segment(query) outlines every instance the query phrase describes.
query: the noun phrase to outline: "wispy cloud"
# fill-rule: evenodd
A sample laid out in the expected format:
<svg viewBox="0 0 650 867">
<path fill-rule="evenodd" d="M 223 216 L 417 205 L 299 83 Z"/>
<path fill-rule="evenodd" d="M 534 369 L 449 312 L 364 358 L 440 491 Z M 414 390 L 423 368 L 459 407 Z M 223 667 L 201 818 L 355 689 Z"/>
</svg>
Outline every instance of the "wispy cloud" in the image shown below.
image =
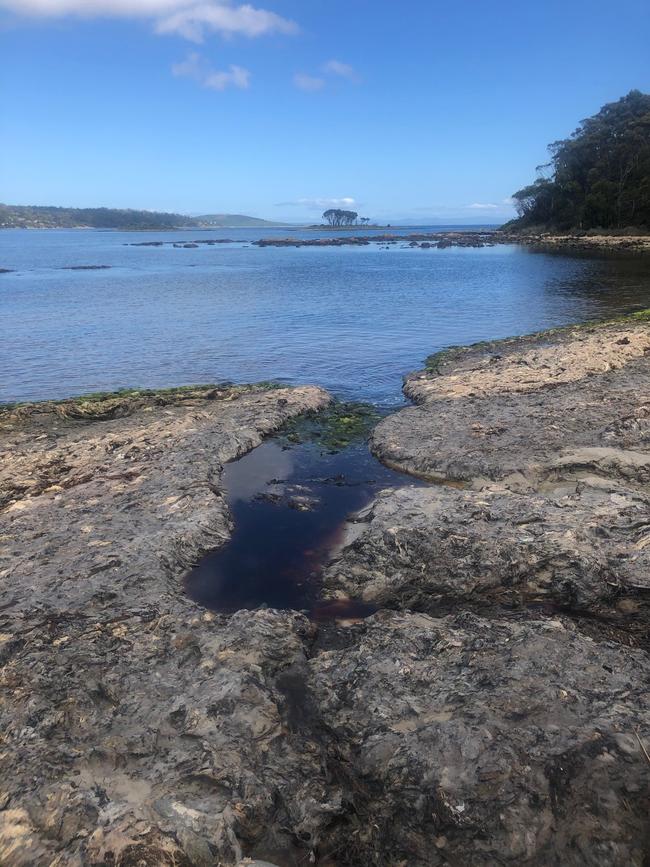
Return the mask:
<svg viewBox="0 0 650 867">
<path fill-rule="evenodd" d="M 354 83 L 359 83 L 361 80 L 355 69 L 350 65 L 337 60 L 331 60 L 322 65 L 321 69 L 322 75 L 316 75 L 316 76 L 302 72 L 296 73 L 293 79 L 294 85 L 301 90 L 309 92 L 319 91 L 326 87 L 327 81 L 323 75 L 331 77 L 336 76 L 347 80 Z"/>
<path fill-rule="evenodd" d="M 303 198 L 291 201 L 276 203 L 277 207 L 293 206 L 316 210 L 331 208 L 352 208 L 359 204 L 353 197 L 342 197 L 340 198 Z"/>
<path fill-rule="evenodd" d="M 320 90 L 325 86 L 325 80 L 319 77 L 315 77 L 304 73 L 295 73 L 293 80 L 294 84 L 298 89 L 309 92 L 312 92 Z"/>
<path fill-rule="evenodd" d="M 228 0 L 0 0 L 0 7 L 24 16 L 41 17 L 79 16 L 84 18 L 105 17 L 146 18 L 152 20 L 156 32 L 162 34 L 176 34 L 200 43 L 208 33 L 218 33 L 225 36 L 238 35 L 253 37 L 274 33 L 294 34 L 299 30 L 296 23 L 268 10 L 255 7 L 247 3 L 239 5 Z"/>
<path fill-rule="evenodd" d="M 502 206 L 492 203 L 478 203 L 476 202 L 466 206 L 468 209 L 479 210 L 499 210 Z"/>
<path fill-rule="evenodd" d="M 334 59 L 333 59 L 324 64 L 323 71 L 326 73 L 344 78 L 352 82 L 357 83 L 360 81 L 360 77 L 354 68 L 350 65 Z"/>
<path fill-rule="evenodd" d="M 172 66 L 173 75 L 179 77 L 186 77 L 194 80 L 202 86 L 219 91 L 223 91 L 230 87 L 246 89 L 250 86 L 251 73 L 243 67 L 230 65 L 228 70 L 222 71 L 213 70 L 208 62 L 197 52 L 191 52 L 185 60 Z"/>
</svg>

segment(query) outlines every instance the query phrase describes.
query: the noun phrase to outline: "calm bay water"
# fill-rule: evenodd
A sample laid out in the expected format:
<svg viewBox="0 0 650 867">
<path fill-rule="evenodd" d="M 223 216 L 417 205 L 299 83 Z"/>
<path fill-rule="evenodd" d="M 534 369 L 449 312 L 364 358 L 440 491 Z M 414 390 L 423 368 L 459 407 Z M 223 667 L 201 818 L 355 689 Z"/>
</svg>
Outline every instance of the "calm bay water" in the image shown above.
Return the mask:
<svg viewBox="0 0 650 867">
<path fill-rule="evenodd" d="M 268 379 L 323 385 L 339 396 L 388 404 L 400 402 L 401 375 L 419 367 L 427 354 L 449 345 L 512 335 L 650 306 L 650 259 L 645 257 L 572 256 L 534 252 L 515 246 L 472 249 L 421 250 L 400 247 L 258 248 L 249 244 L 259 237 L 314 237 L 309 231 L 233 230 L 130 233 L 86 230 L 0 230 L 0 267 L 14 270 L 0 275 L 0 401 L 55 398 L 92 391 L 139 386 L 154 387 L 225 380 L 247 382 Z M 234 243 L 192 248 L 128 246 L 135 242 L 153 240 L 187 242 L 196 238 L 232 238 Z M 67 270 L 88 265 L 109 265 L 106 270 Z"/>
</svg>

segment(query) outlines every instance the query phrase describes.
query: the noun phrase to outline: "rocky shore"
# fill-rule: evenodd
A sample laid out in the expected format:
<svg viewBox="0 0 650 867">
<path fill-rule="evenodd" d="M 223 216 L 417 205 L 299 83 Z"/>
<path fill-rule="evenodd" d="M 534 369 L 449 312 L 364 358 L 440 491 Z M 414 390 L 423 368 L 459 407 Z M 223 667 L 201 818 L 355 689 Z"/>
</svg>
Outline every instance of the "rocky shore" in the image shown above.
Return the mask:
<svg viewBox="0 0 650 867">
<path fill-rule="evenodd" d="M 632 252 L 650 252 L 650 235 L 602 235 L 582 233 L 555 234 L 548 232 L 517 232 L 499 229 L 477 231 L 465 230 L 438 232 L 413 232 L 406 234 L 385 233 L 370 235 L 345 235 L 337 237 L 330 236 L 304 239 L 294 237 L 261 239 L 251 243 L 259 247 L 301 247 L 384 246 L 403 246 L 422 249 L 445 249 L 451 247 L 480 248 L 504 244 L 518 244 L 540 249 L 569 251 Z"/>
<path fill-rule="evenodd" d="M 650 252 L 650 234 L 600 234 L 592 232 L 557 233 L 547 232 L 531 232 L 527 231 L 511 232 L 504 230 L 498 230 L 496 234 L 500 239 L 499 243 L 515 243 L 552 250 L 555 249 L 565 251 L 569 250 L 604 252 Z"/>
<path fill-rule="evenodd" d="M 650 324 L 642 317 L 455 350 L 429 360 L 427 369 L 408 378 L 404 389 L 417 404 L 379 422 L 370 446 L 385 463 L 440 484 L 387 491 L 351 520 L 325 578 L 328 597 L 360 597 L 381 609 L 363 621 L 321 626 L 292 611 L 258 610 L 227 616 L 206 612 L 184 597 L 182 576 L 204 551 L 226 542 L 232 528 L 220 481 L 222 464 L 253 447 L 290 417 L 327 406 L 330 397 L 320 389 L 208 389 L 16 408 L 0 414 L 0 557 L 0 863 L 9 867 L 135 867 L 251 864 L 402 867 L 511 865 L 645 867 L 650 857 L 650 725 L 648 633 L 650 593 Z"/>
</svg>

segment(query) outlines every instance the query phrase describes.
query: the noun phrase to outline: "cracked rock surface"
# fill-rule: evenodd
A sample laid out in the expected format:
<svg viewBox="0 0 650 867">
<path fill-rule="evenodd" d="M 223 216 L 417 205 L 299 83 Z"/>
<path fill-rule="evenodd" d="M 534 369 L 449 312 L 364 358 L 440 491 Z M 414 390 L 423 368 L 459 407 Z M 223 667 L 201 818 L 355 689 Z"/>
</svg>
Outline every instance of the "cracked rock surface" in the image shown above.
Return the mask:
<svg viewBox="0 0 650 867">
<path fill-rule="evenodd" d="M 626 323 L 460 350 L 406 386 L 421 403 L 380 422 L 371 444 L 381 458 L 406 471 L 452 483 L 384 492 L 351 520 L 324 578 L 328 597 L 363 597 L 381 610 L 359 623 L 317 625 L 295 611 L 255 610 L 227 616 L 204 611 L 183 595 L 182 574 L 206 550 L 226 542 L 232 526 L 220 482 L 222 464 L 251 448 L 293 414 L 326 406 L 329 396 L 316 388 L 225 392 L 176 402 L 107 405 L 104 415 L 77 409 L 15 413 L 0 430 L 0 685 L 0 864 L 10 867 L 243 867 L 247 865 L 346 867 L 482 867 L 493 864 L 532 867 L 646 867 L 650 859 L 650 659 L 647 652 L 650 530 L 648 503 L 648 324 Z"/>
<path fill-rule="evenodd" d="M 320 709 L 346 763 L 356 771 L 358 831 L 350 836 L 350 849 L 359 848 L 356 863 L 431 865 L 540 864 L 642 864 L 647 854 L 647 807 L 650 785 L 647 760 L 637 741 L 649 727 L 646 685 L 650 667 L 646 653 L 598 644 L 553 620 L 513 624 L 461 614 L 440 619 L 418 614 L 382 612 L 364 624 L 353 647 L 322 654 L 312 662 Z"/>
<path fill-rule="evenodd" d="M 391 608 L 404 607 L 435 613 L 467 604 L 479 609 L 492 602 L 513 607 L 545 603 L 560 609 L 605 616 L 643 632 L 650 621 L 650 514 L 648 497 L 639 492 L 578 486 L 545 496 L 498 490 L 466 491 L 442 487 L 401 489 L 387 492 L 356 518 L 355 530 L 363 529 L 328 569 L 327 587 L 344 590 L 348 595 Z"/>
</svg>

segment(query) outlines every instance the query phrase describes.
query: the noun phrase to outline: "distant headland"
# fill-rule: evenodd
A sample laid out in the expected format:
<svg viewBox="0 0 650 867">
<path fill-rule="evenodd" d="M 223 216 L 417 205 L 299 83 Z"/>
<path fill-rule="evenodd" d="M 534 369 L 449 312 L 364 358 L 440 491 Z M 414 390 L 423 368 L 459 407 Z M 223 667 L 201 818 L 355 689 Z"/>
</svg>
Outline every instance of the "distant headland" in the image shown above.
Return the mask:
<svg viewBox="0 0 650 867">
<path fill-rule="evenodd" d="M 0 228 L 82 228 L 140 230 L 159 230 L 215 228 L 264 228 L 288 225 L 239 214 L 212 214 L 197 216 L 190 216 L 173 213 L 131 209 L 95 208 L 73 208 L 49 206 L 29 206 L 0 204 Z"/>
</svg>

